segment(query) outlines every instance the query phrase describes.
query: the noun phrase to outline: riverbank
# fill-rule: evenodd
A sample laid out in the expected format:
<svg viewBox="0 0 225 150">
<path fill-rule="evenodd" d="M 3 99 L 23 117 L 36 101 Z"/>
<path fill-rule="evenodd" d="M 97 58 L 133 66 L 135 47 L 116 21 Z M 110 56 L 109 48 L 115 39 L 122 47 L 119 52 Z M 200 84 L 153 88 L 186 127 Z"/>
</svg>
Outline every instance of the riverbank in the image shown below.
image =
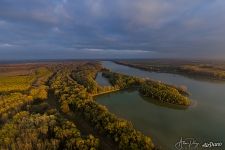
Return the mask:
<svg viewBox="0 0 225 150">
<path fill-rule="evenodd" d="M 151 63 L 145 62 L 140 61 L 140 63 L 136 62 L 116 61 L 112 61 L 117 64 L 135 68 L 140 69 L 146 71 L 161 73 L 167 73 L 178 74 L 192 78 L 197 79 L 203 80 L 218 81 L 225 81 L 225 68 L 218 68 L 215 66 L 211 65 L 197 64 L 193 63 L 189 64 L 172 64 L 168 62 L 168 64 L 162 64 L 158 62 Z"/>
<path fill-rule="evenodd" d="M 121 90 L 123 89 L 117 89 L 113 90 L 102 92 L 95 94 L 90 95 L 93 97 L 94 97 L 102 95 L 111 93 L 116 92 Z"/>
</svg>

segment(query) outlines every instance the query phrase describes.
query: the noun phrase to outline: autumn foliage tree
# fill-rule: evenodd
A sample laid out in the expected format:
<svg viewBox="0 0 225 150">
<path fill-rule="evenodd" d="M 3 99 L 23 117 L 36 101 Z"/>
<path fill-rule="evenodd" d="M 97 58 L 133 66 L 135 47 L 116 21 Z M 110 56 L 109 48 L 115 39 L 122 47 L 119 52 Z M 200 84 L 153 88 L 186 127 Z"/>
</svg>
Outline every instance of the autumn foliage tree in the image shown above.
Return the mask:
<svg viewBox="0 0 225 150">
<path fill-rule="evenodd" d="M 99 140 L 95 138 L 91 135 L 84 137 L 82 137 L 79 131 L 73 123 L 61 118 L 54 115 L 45 115 L 47 114 L 42 115 L 38 114 L 32 115 L 27 112 L 21 112 L 13 117 L 12 121 L 4 125 L 0 130 L 0 149 L 4 149 L 31 150 L 37 149 L 35 150 L 51 149 L 55 150 L 60 149 L 70 149 L 85 150 L 94 149 L 92 150 L 98 149 L 99 144 Z"/>
</svg>

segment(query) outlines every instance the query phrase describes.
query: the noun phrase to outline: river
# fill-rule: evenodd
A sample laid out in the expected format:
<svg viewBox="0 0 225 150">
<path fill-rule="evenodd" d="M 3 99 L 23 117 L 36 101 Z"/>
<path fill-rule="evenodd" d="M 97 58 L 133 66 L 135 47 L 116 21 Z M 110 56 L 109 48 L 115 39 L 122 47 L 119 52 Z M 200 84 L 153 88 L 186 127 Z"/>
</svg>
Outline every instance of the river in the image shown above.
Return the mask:
<svg viewBox="0 0 225 150">
<path fill-rule="evenodd" d="M 106 68 L 111 69 L 112 71 L 135 76 L 153 79 L 176 85 L 185 85 L 191 94 L 190 97 L 194 104 L 194 105 L 186 109 L 178 109 L 155 103 L 155 101 L 149 98 L 144 98 L 136 90 L 126 90 L 96 97 L 96 100 L 101 104 L 107 106 L 108 109 L 119 117 L 124 118 L 132 122 L 135 127 L 146 135 L 150 136 L 156 144 L 161 146 L 164 149 L 168 149 L 175 150 L 175 144 L 182 138 L 194 138 L 195 142 L 199 144 L 198 149 L 202 149 L 201 146 L 204 142 L 222 142 L 225 146 L 225 83 L 213 82 L 193 79 L 183 76 L 174 74 L 162 73 L 155 73 L 117 64 L 110 61 L 102 61 L 102 65 Z M 98 76 L 98 82 L 101 80 Z M 102 84 L 106 84 L 104 80 Z"/>
</svg>

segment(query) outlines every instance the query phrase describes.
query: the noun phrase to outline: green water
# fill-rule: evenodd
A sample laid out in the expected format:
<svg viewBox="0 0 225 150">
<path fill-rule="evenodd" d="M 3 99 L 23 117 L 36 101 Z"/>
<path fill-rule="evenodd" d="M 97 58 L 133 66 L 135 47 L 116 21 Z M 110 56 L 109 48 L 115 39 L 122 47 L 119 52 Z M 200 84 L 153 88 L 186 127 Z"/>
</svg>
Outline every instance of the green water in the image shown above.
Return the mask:
<svg viewBox="0 0 225 150">
<path fill-rule="evenodd" d="M 130 121 L 133 123 L 134 127 L 141 131 L 145 134 L 150 136 L 157 145 L 161 145 L 163 149 L 175 149 L 174 144 L 179 141 L 181 137 L 186 138 L 188 137 L 193 138 L 201 145 L 205 142 L 222 142 L 224 147 L 219 147 L 219 149 L 224 149 L 225 141 L 225 83 L 201 81 L 178 75 L 163 73 L 153 73 L 117 64 L 107 61 L 103 61 L 102 65 L 107 68 L 111 69 L 113 71 L 131 75 L 159 80 L 176 85 L 186 85 L 191 95 L 190 97 L 194 103 L 194 105 L 186 109 L 175 108 L 155 103 L 155 101 L 151 99 L 142 97 L 137 91 L 133 90 L 120 91 L 115 93 L 99 96 L 96 98 L 99 103 L 105 105 L 109 110 L 117 115 Z M 98 80 L 102 80 L 100 76 Z M 197 149 L 201 149 L 200 145 Z"/>
</svg>

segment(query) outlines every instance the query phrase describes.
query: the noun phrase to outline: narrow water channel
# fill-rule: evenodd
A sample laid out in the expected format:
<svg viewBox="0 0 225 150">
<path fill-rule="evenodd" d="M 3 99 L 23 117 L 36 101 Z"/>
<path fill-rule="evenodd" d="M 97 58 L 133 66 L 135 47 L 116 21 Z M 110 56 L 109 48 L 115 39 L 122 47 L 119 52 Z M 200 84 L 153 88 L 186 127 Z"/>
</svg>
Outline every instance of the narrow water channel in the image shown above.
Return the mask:
<svg viewBox="0 0 225 150">
<path fill-rule="evenodd" d="M 97 83 L 101 86 L 110 86 L 111 85 L 107 79 L 102 77 L 102 72 L 99 72 L 96 77 L 96 79 Z"/>
<path fill-rule="evenodd" d="M 187 109 L 178 109 L 164 106 L 156 103 L 151 99 L 142 97 L 137 91 L 131 90 L 113 93 L 96 97 L 96 100 L 101 104 L 105 105 L 110 111 L 123 118 L 127 119 L 132 122 L 134 126 L 145 134 L 150 136 L 156 144 L 161 145 L 163 149 L 170 149 L 172 150 L 177 149 L 173 146 L 182 138 L 193 138 L 199 144 L 198 149 L 204 149 L 200 146 L 205 142 L 222 142 L 225 146 L 225 83 L 201 81 L 179 75 L 163 73 L 154 73 L 133 68 L 121 65 L 108 61 L 102 61 L 102 65 L 106 68 L 110 69 L 115 72 L 119 72 L 124 74 L 153 79 L 176 85 L 183 85 L 187 86 L 188 90 L 191 94 L 190 98 L 197 104 Z M 100 76 L 97 81 L 101 80 Z"/>
</svg>

